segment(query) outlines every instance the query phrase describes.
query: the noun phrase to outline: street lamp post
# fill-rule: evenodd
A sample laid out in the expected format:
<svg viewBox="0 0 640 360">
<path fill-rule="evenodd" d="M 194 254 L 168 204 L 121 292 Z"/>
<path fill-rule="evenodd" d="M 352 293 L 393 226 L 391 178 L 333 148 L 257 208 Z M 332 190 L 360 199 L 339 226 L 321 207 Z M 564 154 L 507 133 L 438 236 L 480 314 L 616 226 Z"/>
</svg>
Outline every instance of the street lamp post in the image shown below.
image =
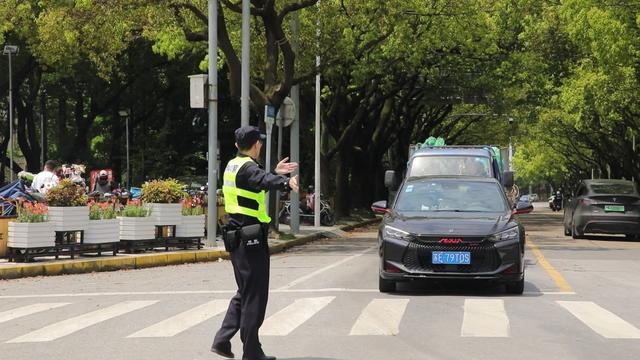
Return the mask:
<svg viewBox="0 0 640 360">
<path fill-rule="evenodd" d="M 13 106 L 13 102 L 12 69 L 12 55 L 17 55 L 19 50 L 18 46 L 12 45 L 5 45 L 4 49 L 3 54 L 8 56 L 9 71 L 9 113 L 10 135 L 9 134 L 10 142 L 10 178 L 12 182 L 13 180 L 14 173 L 13 168 Z"/>
<path fill-rule="evenodd" d="M 126 187 L 130 189 L 130 178 L 131 180 L 130 172 L 130 168 L 129 145 L 129 118 L 130 114 L 128 110 L 121 110 L 120 109 L 119 114 L 121 117 L 125 118 L 126 138 L 126 170 L 127 174 L 126 181 Z"/>
</svg>

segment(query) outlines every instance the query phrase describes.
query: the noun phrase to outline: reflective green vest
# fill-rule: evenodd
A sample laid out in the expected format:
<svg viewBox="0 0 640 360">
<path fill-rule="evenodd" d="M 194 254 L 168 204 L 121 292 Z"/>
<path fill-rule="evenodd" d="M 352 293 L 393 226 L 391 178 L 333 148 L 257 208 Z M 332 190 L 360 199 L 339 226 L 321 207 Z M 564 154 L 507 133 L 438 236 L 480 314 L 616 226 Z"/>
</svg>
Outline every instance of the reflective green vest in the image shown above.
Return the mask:
<svg viewBox="0 0 640 360">
<path fill-rule="evenodd" d="M 266 208 L 266 194 L 264 190 L 257 193 L 236 187 L 236 177 L 238 172 L 243 165 L 248 162 L 253 161 L 250 157 L 236 157 L 230 161 L 225 169 L 223 177 L 223 191 L 225 206 L 225 211 L 230 214 L 240 214 L 257 218 L 262 223 L 268 223 L 272 220 L 268 215 Z M 245 207 L 239 205 L 238 197 L 252 200 L 256 202 L 258 206 L 257 210 Z"/>
</svg>

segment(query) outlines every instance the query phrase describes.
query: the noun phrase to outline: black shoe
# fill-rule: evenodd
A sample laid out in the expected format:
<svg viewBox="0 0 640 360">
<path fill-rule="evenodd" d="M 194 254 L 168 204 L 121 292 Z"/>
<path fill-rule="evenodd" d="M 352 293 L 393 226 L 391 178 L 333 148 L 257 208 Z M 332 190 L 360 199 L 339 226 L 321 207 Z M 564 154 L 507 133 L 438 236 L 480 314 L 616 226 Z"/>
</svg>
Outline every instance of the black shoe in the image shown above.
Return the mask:
<svg viewBox="0 0 640 360">
<path fill-rule="evenodd" d="M 261 360 L 276 360 L 276 357 L 274 356 L 269 356 L 265 355 L 262 357 L 258 359 Z"/>
<path fill-rule="evenodd" d="M 232 351 L 231 350 L 231 346 L 230 344 L 226 346 L 225 345 L 217 344 L 219 345 L 214 345 L 211 347 L 211 351 L 223 357 L 224 357 L 232 359 L 235 357 Z"/>
</svg>

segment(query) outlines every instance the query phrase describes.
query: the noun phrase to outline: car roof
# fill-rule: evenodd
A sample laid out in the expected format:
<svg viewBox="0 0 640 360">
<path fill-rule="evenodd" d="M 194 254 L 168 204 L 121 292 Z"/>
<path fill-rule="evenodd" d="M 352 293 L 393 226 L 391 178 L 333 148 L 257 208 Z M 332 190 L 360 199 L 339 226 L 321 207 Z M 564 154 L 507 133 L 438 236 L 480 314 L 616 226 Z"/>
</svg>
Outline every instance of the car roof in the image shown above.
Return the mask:
<svg viewBox="0 0 640 360">
<path fill-rule="evenodd" d="M 461 175 L 438 175 L 434 176 L 421 176 L 411 177 L 407 178 L 407 182 L 411 182 L 423 180 L 452 181 L 462 181 L 475 182 L 492 183 L 496 183 L 500 185 L 500 182 L 496 179 L 492 177 L 481 177 Z"/>
<path fill-rule="evenodd" d="M 476 156 L 491 157 L 490 151 L 488 148 L 478 147 L 448 147 L 432 147 L 422 148 L 417 150 L 412 154 L 411 158 L 422 156 L 439 155 L 455 155 Z"/>
</svg>

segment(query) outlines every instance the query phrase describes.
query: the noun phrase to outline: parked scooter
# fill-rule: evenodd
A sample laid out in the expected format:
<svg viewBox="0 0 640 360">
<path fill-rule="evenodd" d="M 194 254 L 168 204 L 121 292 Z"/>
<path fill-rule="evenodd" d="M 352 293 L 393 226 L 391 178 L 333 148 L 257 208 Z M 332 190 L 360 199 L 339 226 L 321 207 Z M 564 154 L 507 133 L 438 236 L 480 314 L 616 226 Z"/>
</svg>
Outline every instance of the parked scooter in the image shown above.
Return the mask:
<svg viewBox="0 0 640 360">
<path fill-rule="evenodd" d="M 311 185 L 308 189 L 307 194 L 304 200 L 300 202 L 300 220 L 313 224 L 314 220 L 315 198 L 314 190 Z M 321 194 L 320 207 L 320 223 L 324 226 L 333 226 L 335 223 L 335 218 L 333 210 L 328 201 L 322 198 L 323 193 Z M 279 222 L 281 223 L 290 224 L 291 212 L 290 207 L 291 203 L 289 200 L 285 200 L 279 214 Z"/>
</svg>

